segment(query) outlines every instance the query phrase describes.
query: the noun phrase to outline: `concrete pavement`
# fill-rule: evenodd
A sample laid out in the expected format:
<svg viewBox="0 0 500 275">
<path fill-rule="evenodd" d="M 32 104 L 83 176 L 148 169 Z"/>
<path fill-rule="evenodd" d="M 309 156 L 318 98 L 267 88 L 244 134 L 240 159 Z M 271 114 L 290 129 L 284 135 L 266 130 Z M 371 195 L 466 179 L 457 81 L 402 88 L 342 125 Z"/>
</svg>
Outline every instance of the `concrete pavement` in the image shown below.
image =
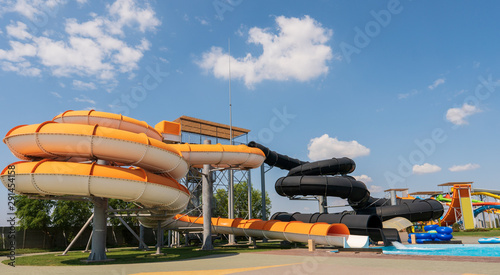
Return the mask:
<svg viewBox="0 0 500 275">
<path fill-rule="evenodd" d="M 314 252 L 309 252 L 305 249 L 291 249 L 287 250 L 247 253 L 228 255 L 214 255 L 207 257 L 178 261 L 155 263 L 116 265 L 51 267 L 28 267 L 22 266 L 12 267 L 0 264 L 0 274 L 69 274 L 73 275 L 84 274 L 137 274 L 146 275 L 169 274 L 272 274 L 361 274 L 365 275 L 370 274 L 478 274 L 500 274 L 500 259 L 478 257 L 445 257 L 423 256 L 400 256 L 371 253 L 354 253 L 350 252 L 330 253 L 325 250 L 318 250 Z"/>
</svg>

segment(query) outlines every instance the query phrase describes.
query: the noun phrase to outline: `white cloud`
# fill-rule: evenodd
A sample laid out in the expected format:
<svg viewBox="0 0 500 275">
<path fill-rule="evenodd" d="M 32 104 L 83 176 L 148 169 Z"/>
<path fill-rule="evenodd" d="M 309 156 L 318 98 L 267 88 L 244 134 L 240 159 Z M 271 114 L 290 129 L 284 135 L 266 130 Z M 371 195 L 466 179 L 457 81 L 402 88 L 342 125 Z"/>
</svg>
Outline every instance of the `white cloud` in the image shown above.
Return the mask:
<svg viewBox="0 0 500 275">
<path fill-rule="evenodd" d="M 34 64 L 39 64 L 48 68 L 53 75 L 61 77 L 84 76 L 97 78 L 100 82 L 105 84 L 112 83 L 118 73 L 130 73 L 138 68 L 138 64 L 144 55 L 144 52 L 150 49 L 151 45 L 149 41 L 134 33 L 134 29 L 140 32 L 153 31 L 162 23 L 156 17 L 152 8 L 147 4 L 138 4 L 130 0 L 118 0 L 106 7 L 107 14 L 100 16 L 95 13 L 89 21 L 79 22 L 74 17 L 64 20 L 64 27 L 65 33 L 58 33 L 58 39 L 49 38 L 50 29 L 45 31 L 46 35 L 34 36 L 30 35 L 24 23 L 11 24 L 7 29 L 10 36 L 24 42 L 14 41 L 8 41 L 12 49 L 8 50 L 0 49 L 0 60 L 23 63 L 28 60 Z M 65 2 L 56 0 L 49 1 L 29 1 L 18 1 L 23 5 L 29 5 L 36 2 L 40 5 L 50 6 L 54 7 Z M 28 17 L 37 13 L 27 11 L 22 14 Z M 19 12 L 12 3 L 10 12 Z M 133 28 L 131 31 L 123 32 L 125 27 Z M 137 45 L 129 45 L 131 40 L 135 40 Z M 11 64 L 15 67 L 21 65 Z M 33 68 L 31 70 L 41 70 Z M 20 70 L 16 71 L 21 74 Z"/>
<path fill-rule="evenodd" d="M 432 84 L 427 87 L 431 90 L 435 89 L 436 88 L 440 85 L 445 83 L 445 79 L 444 78 L 440 78 L 436 80 L 432 83 L 434 84 Z"/>
<path fill-rule="evenodd" d="M 16 25 L 12 24 L 7 26 L 6 28 L 7 34 L 15 38 L 22 40 L 28 39 L 32 37 L 31 34 L 28 33 L 27 28 L 28 28 L 27 25 L 22 22 L 18 21 Z"/>
<path fill-rule="evenodd" d="M 478 107 L 465 103 L 459 108 L 451 108 L 447 111 L 446 115 L 446 119 L 452 123 L 456 125 L 465 125 L 469 123 L 465 120 L 468 116 L 470 116 L 481 111 Z"/>
<path fill-rule="evenodd" d="M 413 90 L 407 93 L 398 94 L 398 99 L 405 99 L 415 95 L 419 93 L 419 91 L 417 90 Z"/>
<path fill-rule="evenodd" d="M 448 171 L 454 172 L 458 172 L 463 171 L 472 170 L 480 168 L 480 166 L 479 164 L 467 163 L 469 164 L 461 165 L 454 165 L 448 169 L 450 170 Z"/>
<path fill-rule="evenodd" d="M 364 175 L 357 176 L 353 176 L 356 180 L 361 181 L 365 183 L 368 183 L 373 181 L 371 177 L 368 176 L 363 174 Z"/>
<path fill-rule="evenodd" d="M 162 23 L 156 17 L 154 10 L 147 4 L 145 4 L 145 8 L 139 8 L 133 0 L 116 0 L 112 5 L 108 5 L 108 9 L 111 16 L 115 18 L 119 28 L 115 29 L 119 31 L 120 35 L 122 33 L 121 28 L 124 26 L 128 26 L 139 25 L 139 29 L 143 32 L 147 30 L 156 30 L 154 29 Z"/>
<path fill-rule="evenodd" d="M 52 91 L 54 92 L 51 92 L 52 95 L 58 98 L 62 98 L 62 97 L 59 93 Z"/>
<path fill-rule="evenodd" d="M 35 45 L 31 44 L 24 44 L 20 42 L 16 41 L 9 41 L 9 44 L 11 48 L 10 50 L 4 50 L 0 49 L 0 60 L 5 60 L 13 62 L 25 62 L 27 57 L 32 57 L 36 56 L 37 53 L 37 49 Z"/>
<path fill-rule="evenodd" d="M 92 82 L 88 82 L 88 83 L 78 80 L 73 80 L 73 84 L 72 82 L 74 88 L 80 90 L 93 90 L 97 89 L 96 85 Z"/>
<path fill-rule="evenodd" d="M 414 165 L 413 168 L 413 173 L 416 174 L 422 174 L 433 173 L 441 171 L 441 169 L 439 166 L 427 163 L 422 164 L 424 165 Z"/>
<path fill-rule="evenodd" d="M 57 6 L 67 3 L 67 0 L 22 0 L 12 1 L 6 0 L 8 1 L 0 1 L 1 6 L 0 9 L 0 14 L 11 12 L 15 12 L 20 14 L 34 22 L 40 22 L 41 18 L 57 13 L 59 7 Z"/>
<path fill-rule="evenodd" d="M 375 193 L 379 193 L 383 191 L 383 188 L 380 186 L 374 185 L 370 185 L 368 188 L 369 192 L 370 190 L 370 193 L 374 194 Z"/>
<path fill-rule="evenodd" d="M 309 141 L 308 148 L 309 152 L 308 157 L 312 160 L 317 160 L 326 159 L 334 157 L 347 157 L 354 158 L 360 156 L 364 156 L 369 155 L 370 149 L 360 144 L 355 140 L 351 141 L 339 141 L 336 137 L 332 138 L 327 134 L 325 134 L 320 137 L 314 138 Z"/>
<path fill-rule="evenodd" d="M 365 183 L 369 183 L 374 181 L 373 180 L 372 178 L 368 176 L 363 174 L 364 175 L 356 176 L 352 176 L 358 181 L 360 181 L 366 184 L 370 193 L 374 194 L 375 193 L 379 193 L 383 191 L 383 188 L 380 186 L 372 184 L 369 185 Z"/>
<path fill-rule="evenodd" d="M 261 56 L 254 56 L 249 52 L 243 57 L 236 58 L 225 53 L 221 47 L 213 47 L 207 52 L 203 53 L 202 58 L 196 62 L 200 68 L 212 73 L 217 78 L 228 79 L 228 60 L 231 59 L 231 76 L 243 80 L 246 86 L 250 88 L 264 80 L 271 80 L 286 81 L 292 79 L 303 82 L 316 78 L 327 73 L 328 69 L 326 62 L 333 58 L 332 51 L 326 44 L 332 36 L 332 31 L 322 27 L 320 23 L 308 16 L 301 18 L 279 16 L 275 19 L 277 26 L 277 34 L 273 33 L 269 28 L 263 29 L 256 27 L 251 28 L 248 32 L 248 42 L 257 45 L 261 45 L 263 50 Z"/>
<path fill-rule="evenodd" d="M 20 75 L 33 77 L 40 76 L 41 72 L 41 70 L 37 68 L 33 68 L 30 62 L 25 61 L 16 63 L 8 62 L 9 61 L 4 61 L 2 62 L 1 63 L 1 69 L 4 71 L 16 72 Z"/>
<path fill-rule="evenodd" d="M 90 103 L 90 104 L 94 105 L 97 103 L 94 100 L 90 99 L 87 97 L 83 95 L 79 96 L 81 97 L 75 97 L 74 100 L 76 102 Z"/>
</svg>

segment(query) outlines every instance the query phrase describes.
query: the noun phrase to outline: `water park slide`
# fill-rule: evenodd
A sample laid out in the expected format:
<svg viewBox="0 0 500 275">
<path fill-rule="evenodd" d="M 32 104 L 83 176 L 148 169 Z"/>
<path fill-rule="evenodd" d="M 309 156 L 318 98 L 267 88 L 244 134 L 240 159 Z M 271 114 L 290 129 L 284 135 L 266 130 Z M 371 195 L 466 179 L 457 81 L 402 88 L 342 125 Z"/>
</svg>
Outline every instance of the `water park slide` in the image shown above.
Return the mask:
<svg viewBox="0 0 500 275">
<path fill-rule="evenodd" d="M 500 190 L 495 190 L 479 188 L 474 188 L 470 190 L 472 191 L 471 192 L 475 193 L 480 192 L 484 192 L 493 194 L 498 195 L 500 195 Z"/>
<path fill-rule="evenodd" d="M 341 213 L 331 214 L 322 214 L 318 213 L 312 214 L 305 214 L 297 212 L 296 213 L 278 212 L 271 216 L 271 220 L 278 220 L 287 222 L 294 221 L 299 221 L 309 223 L 315 223 L 320 222 L 330 224 L 341 223 L 346 225 L 351 233 L 355 235 L 368 235 L 372 241 L 380 241 L 384 242 L 384 245 L 391 245 L 391 241 L 400 241 L 399 233 L 396 229 L 390 228 L 383 228 L 383 224 L 379 216 L 373 215 L 356 215 L 347 210 Z"/>
<path fill-rule="evenodd" d="M 275 186 L 277 193 L 282 196 L 292 197 L 299 195 L 319 195 L 334 196 L 346 199 L 354 210 L 352 217 L 347 218 L 346 213 L 328 214 L 321 216 L 313 214 L 291 214 L 275 215 L 274 218 L 288 220 L 287 216 L 293 215 L 293 220 L 336 222 L 342 219 L 351 230 L 357 230 L 371 228 L 381 228 L 381 221 L 387 220 L 397 217 L 404 217 L 412 221 L 421 221 L 437 219 L 443 214 L 443 206 L 437 201 L 430 199 L 425 200 L 415 199 L 410 200 L 398 199 L 398 205 L 390 205 L 390 200 L 371 197 L 365 184 L 345 175 L 354 171 L 355 167 L 354 161 L 348 158 L 336 158 L 308 163 L 279 154 L 262 145 L 251 141 L 248 146 L 261 149 L 266 156 L 265 164 L 283 169 L 289 170 L 288 175 L 277 180 Z M 379 222 L 375 222 L 374 216 L 378 218 Z"/>
<path fill-rule="evenodd" d="M 226 145 L 167 144 L 161 141 L 166 133 L 176 132 L 165 129 L 171 126 L 180 131 L 178 124 L 167 122 L 159 123 L 161 132 L 140 121 L 119 115 L 93 111 L 68 111 L 47 122 L 39 124 L 18 126 L 9 131 L 3 141 L 15 156 L 26 161 L 13 163 L 4 169 L 0 177 L 6 188 L 9 182 L 7 173 L 8 167 L 15 166 L 16 176 L 16 193 L 46 196 L 93 196 L 120 199 L 139 202 L 149 208 L 155 208 L 167 218 L 172 217 L 184 210 L 189 200 L 189 192 L 185 187 L 178 183 L 177 179 L 184 177 L 190 167 L 200 167 L 204 164 L 209 164 L 215 167 L 238 169 L 247 169 L 259 167 L 266 157 L 259 149 L 240 145 L 236 146 Z M 348 232 L 339 224 L 324 231 L 324 236 L 339 234 L 345 239 Z M 355 246 L 364 245 L 360 240 L 368 240 L 366 236 L 352 237 Z M 108 161 L 110 165 L 97 164 L 93 161 L 98 159 Z M 138 166 L 131 169 L 116 166 Z M 325 242 L 333 242 L 329 236 Z M 291 239 L 288 234 L 283 236 Z M 304 239 L 304 236 L 294 238 Z M 261 232 L 254 237 L 261 236 Z"/>
<path fill-rule="evenodd" d="M 453 191 L 452 200 L 449 207 L 448 211 L 440 222 L 441 226 L 450 226 L 457 221 L 457 215 L 461 215 L 465 229 L 474 229 L 474 221 L 472 207 L 470 188 L 470 184 L 458 184 L 453 186 Z"/>
<path fill-rule="evenodd" d="M 261 238 L 265 238 L 269 240 L 277 239 L 292 242 L 306 242 L 310 239 L 314 240 L 316 244 L 335 246 L 340 246 L 346 248 L 361 248 L 368 247 L 369 241 L 367 236 L 350 235 L 352 234 L 345 224 L 338 223 L 334 224 L 320 223 L 305 223 L 298 221 L 286 222 L 275 220 L 264 221 L 259 219 L 253 219 L 249 220 L 239 219 L 212 218 L 212 232 L 220 234 L 233 234 L 237 236 L 244 236 Z M 167 229 L 187 228 L 203 224 L 203 217 L 196 217 L 177 215 L 171 222 L 166 225 Z"/>
<path fill-rule="evenodd" d="M 476 217 L 481 213 L 487 210 L 492 209 L 496 209 L 500 210 L 500 204 L 498 205 L 485 205 L 478 208 L 474 209 L 473 214 L 474 212 L 474 217 Z"/>
<path fill-rule="evenodd" d="M 476 189 L 472 190 L 472 195 L 483 195 L 491 197 L 496 199 L 500 199 L 500 196 L 491 192 L 480 191 L 476 191 L 479 189 Z M 494 190 L 490 190 L 488 191 L 492 191 Z M 495 191 L 493 192 L 497 192 L 499 191 Z"/>
<path fill-rule="evenodd" d="M 445 196 L 444 196 L 441 194 L 440 194 L 436 196 L 435 197 L 436 200 L 441 202 L 450 203 L 452 200 L 451 196 L 448 194 Z M 473 206 L 475 206 L 479 203 L 483 203 L 483 201 L 472 199 Z M 472 193 L 471 195 L 473 195 Z"/>
</svg>

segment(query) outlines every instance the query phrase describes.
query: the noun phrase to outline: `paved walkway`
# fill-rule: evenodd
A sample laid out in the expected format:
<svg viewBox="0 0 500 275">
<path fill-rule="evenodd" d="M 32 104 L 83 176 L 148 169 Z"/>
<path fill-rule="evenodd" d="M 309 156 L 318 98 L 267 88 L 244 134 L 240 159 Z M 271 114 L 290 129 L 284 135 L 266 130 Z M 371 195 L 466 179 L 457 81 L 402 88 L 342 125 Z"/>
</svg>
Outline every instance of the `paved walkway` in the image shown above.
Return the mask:
<svg viewBox="0 0 500 275">
<path fill-rule="evenodd" d="M 69 274 L 73 275 L 84 274 L 137 274 L 146 275 L 169 274 L 269 274 L 347 274 L 351 275 L 358 274 L 369 275 L 384 274 L 419 274 L 500 274 L 500 259 L 481 257 L 445 257 L 423 256 L 400 256 L 371 253 L 354 253 L 350 252 L 330 253 L 325 250 L 318 250 L 314 252 L 309 252 L 303 248 L 286 250 L 237 254 L 233 255 L 214 255 L 207 257 L 171 262 L 119 265 L 52 267 L 25 267 L 21 266 L 13 267 L 0 264 L 0 274 Z"/>
</svg>

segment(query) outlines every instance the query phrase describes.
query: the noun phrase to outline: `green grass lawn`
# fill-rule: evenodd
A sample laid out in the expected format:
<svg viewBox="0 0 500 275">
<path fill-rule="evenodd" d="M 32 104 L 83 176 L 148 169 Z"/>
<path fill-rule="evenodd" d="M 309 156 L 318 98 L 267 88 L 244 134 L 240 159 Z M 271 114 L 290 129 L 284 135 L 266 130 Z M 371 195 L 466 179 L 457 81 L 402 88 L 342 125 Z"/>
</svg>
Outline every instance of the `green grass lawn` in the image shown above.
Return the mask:
<svg viewBox="0 0 500 275">
<path fill-rule="evenodd" d="M 477 230 L 464 231 L 458 232 L 452 232 L 453 236 L 464 236 L 483 237 L 500 237 L 500 229 L 488 229 L 484 231 L 483 230 L 479 230 L 475 229 Z"/>
<path fill-rule="evenodd" d="M 229 255 L 239 253 L 262 251 L 277 249 L 282 249 L 278 243 L 268 243 L 266 244 L 258 244 L 258 248 L 253 249 L 245 246 L 219 246 L 211 251 L 202 251 L 197 247 L 165 248 L 161 251 L 165 255 L 151 255 L 157 251 L 153 249 L 149 251 L 136 250 L 128 248 L 122 248 L 110 250 L 106 253 L 108 259 L 115 259 L 111 261 L 91 263 L 81 262 L 88 258 L 89 254 L 78 251 L 69 252 L 66 256 L 55 256 L 61 253 L 53 254 L 55 253 L 20 257 L 16 257 L 16 265 L 20 266 L 24 265 L 39 266 L 61 266 L 84 265 L 102 265 L 125 264 L 140 263 L 157 262 L 174 261 L 211 255 Z M 6 264 L 10 261 L 5 260 L 1 263 Z M 16 250 L 17 255 L 21 253 Z"/>
<path fill-rule="evenodd" d="M 16 249 L 16 255 L 24 254 L 39 253 L 51 252 L 56 251 L 60 251 L 65 249 L 63 248 L 62 250 L 61 248 L 57 249 L 51 249 L 33 248 L 26 248 L 24 249 Z M 10 250 L 0 250 L 0 256 L 6 256 L 10 254 Z"/>
</svg>

